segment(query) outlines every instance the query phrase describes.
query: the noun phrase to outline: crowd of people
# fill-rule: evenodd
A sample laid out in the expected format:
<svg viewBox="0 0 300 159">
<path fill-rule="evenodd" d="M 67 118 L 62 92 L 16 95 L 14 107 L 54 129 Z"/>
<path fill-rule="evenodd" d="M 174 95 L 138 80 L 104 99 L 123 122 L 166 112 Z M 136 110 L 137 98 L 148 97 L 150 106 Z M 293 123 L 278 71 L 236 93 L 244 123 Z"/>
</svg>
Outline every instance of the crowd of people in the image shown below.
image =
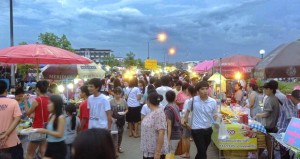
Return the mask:
<svg viewBox="0 0 300 159">
<path fill-rule="evenodd" d="M 168 153 L 175 154 L 180 139 L 185 149 L 180 156 L 184 158 L 190 158 L 190 142 L 192 138 L 197 148 L 196 159 L 204 159 L 208 157 L 206 153 L 211 141 L 212 126 L 217 119 L 221 117 L 216 99 L 213 98 L 211 84 L 205 79 L 193 78 L 189 79 L 175 74 L 171 74 L 160 77 L 150 77 L 146 75 L 129 79 L 122 79 L 122 76 L 108 77 L 104 79 L 92 79 L 78 88 L 78 97 L 81 101 L 80 105 L 65 103 L 62 97 L 56 93 L 56 87 L 50 87 L 49 82 L 44 80 L 37 82 L 35 92 L 37 96 L 30 104 L 29 97 L 21 88 L 16 90 L 14 99 L 7 98 L 8 88 L 7 84 L 0 80 L 0 153 L 2 158 L 23 159 L 25 154 L 25 159 L 32 159 L 37 157 L 57 159 L 96 159 L 100 158 L 111 159 L 118 158 L 119 154 L 124 152 L 121 146 L 124 130 L 128 122 L 128 137 L 140 138 L 140 149 L 144 159 L 164 159 Z M 249 107 L 251 117 L 261 122 L 265 127 L 268 133 L 281 131 L 285 131 L 291 117 L 297 117 L 298 108 L 300 101 L 300 90 L 293 91 L 290 100 L 278 90 L 278 83 L 273 80 L 265 83 L 263 87 L 265 96 L 263 109 L 259 106 L 260 100 L 256 80 L 250 80 L 245 89 L 240 83 L 236 83 L 233 101 L 239 105 Z M 24 121 L 27 117 L 33 119 L 32 127 L 35 131 L 29 134 L 28 138 L 17 134 L 16 128 L 22 118 Z M 272 155 L 270 148 L 270 139 L 267 143 L 268 153 Z"/>
</svg>

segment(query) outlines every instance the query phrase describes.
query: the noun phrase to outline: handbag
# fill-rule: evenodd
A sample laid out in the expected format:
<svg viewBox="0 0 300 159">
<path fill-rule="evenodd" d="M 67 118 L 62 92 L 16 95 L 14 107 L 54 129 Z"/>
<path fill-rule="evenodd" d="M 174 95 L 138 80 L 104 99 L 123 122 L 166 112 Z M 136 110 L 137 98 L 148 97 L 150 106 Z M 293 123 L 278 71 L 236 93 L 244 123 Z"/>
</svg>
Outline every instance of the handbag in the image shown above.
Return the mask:
<svg viewBox="0 0 300 159">
<path fill-rule="evenodd" d="M 177 146 L 175 153 L 175 155 L 180 155 L 184 154 L 186 150 L 184 149 L 186 149 L 183 142 L 183 138 L 181 138 Z"/>
<path fill-rule="evenodd" d="M 39 133 L 35 132 L 31 133 L 28 135 L 28 140 L 32 142 L 36 142 L 46 140 L 46 136 L 47 138 L 46 134 Z M 42 113 L 42 117 L 44 128 L 46 127 L 46 124 L 44 120 L 43 111 L 42 99 L 40 98 L 39 98 L 41 101 Z"/>
</svg>

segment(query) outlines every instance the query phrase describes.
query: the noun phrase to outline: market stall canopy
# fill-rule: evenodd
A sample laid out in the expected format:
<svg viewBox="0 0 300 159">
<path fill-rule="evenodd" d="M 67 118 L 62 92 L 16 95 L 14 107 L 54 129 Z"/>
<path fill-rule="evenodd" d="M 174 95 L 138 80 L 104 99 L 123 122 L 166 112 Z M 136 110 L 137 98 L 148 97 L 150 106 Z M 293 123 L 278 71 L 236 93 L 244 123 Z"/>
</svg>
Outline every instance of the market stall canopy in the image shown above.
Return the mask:
<svg viewBox="0 0 300 159">
<path fill-rule="evenodd" d="M 92 64 L 84 64 L 60 65 L 47 65 L 45 69 L 42 73 L 44 78 L 47 79 L 59 80 L 68 79 L 73 79 L 77 77 L 81 78 L 81 79 L 100 78 L 104 78 L 105 76 L 105 71 L 100 68 L 101 67 L 94 63 L 90 63 Z"/>
<path fill-rule="evenodd" d="M 41 44 L 31 44 L 27 45 L 23 45 L 10 47 L 3 49 L 0 50 L 0 62 L 6 63 L 19 64 L 88 64 L 92 62 L 92 61 L 88 59 L 78 55 L 74 53 L 63 49 Z"/>
<path fill-rule="evenodd" d="M 296 77 L 300 77 L 300 41 L 297 41 L 286 44 L 283 44 L 276 48 L 265 56 L 265 57 L 254 69 L 254 77 L 257 78 L 283 78 Z"/>
<path fill-rule="evenodd" d="M 204 73 L 208 71 L 208 70 L 212 68 L 215 62 L 214 60 L 207 60 L 209 61 L 204 61 L 196 65 L 193 69 L 193 71 L 194 71 L 198 73 Z"/>
<path fill-rule="evenodd" d="M 222 76 L 223 74 L 225 78 L 230 79 L 234 79 L 234 74 L 237 72 L 241 72 L 243 76 L 244 79 L 249 77 L 251 74 L 252 70 L 257 64 L 261 59 L 257 57 L 253 56 L 245 55 L 234 55 L 222 59 L 221 62 L 221 68 L 222 70 L 220 71 L 220 61 L 217 61 L 214 66 L 215 71 L 216 71 L 221 72 Z"/>
<path fill-rule="evenodd" d="M 208 80 L 209 81 L 214 81 L 214 87 L 219 87 L 221 83 L 222 91 L 226 91 L 226 78 L 219 73 L 217 72 L 213 74 Z"/>
<path fill-rule="evenodd" d="M 217 73 L 213 73 L 215 74 L 211 76 L 208 80 L 209 81 L 220 81 L 220 78 L 222 82 L 224 80 L 225 82 L 226 78 L 218 72 L 215 72 Z"/>
</svg>

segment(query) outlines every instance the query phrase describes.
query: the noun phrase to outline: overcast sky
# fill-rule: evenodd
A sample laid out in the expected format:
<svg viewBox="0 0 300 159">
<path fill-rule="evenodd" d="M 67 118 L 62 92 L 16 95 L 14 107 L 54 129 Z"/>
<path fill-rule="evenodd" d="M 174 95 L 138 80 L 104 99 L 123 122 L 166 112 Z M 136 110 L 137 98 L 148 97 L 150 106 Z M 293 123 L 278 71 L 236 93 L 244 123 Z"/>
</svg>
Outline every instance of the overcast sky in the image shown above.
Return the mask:
<svg viewBox="0 0 300 159">
<path fill-rule="evenodd" d="M 147 56 L 147 41 L 155 37 L 158 32 L 166 32 L 169 38 L 167 42 L 161 43 L 154 41 L 150 41 L 150 57 L 162 60 L 169 47 L 173 46 L 177 48 L 177 54 L 167 59 L 171 61 L 202 60 L 222 57 L 234 54 L 246 54 L 255 56 L 259 56 L 259 49 L 265 49 L 267 53 L 282 43 L 290 42 L 300 38 L 300 0 L 14 0 L 14 18 L 15 44 L 24 41 L 31 43 L 37 42 L 38 33 L 51 32 L 60 35 L 65 34 L 75 48 L 91 47 L 101 49 L 109 49 L 113 50 L 116 56 L 125 56 L 129 51 L 133 52 L 140 58 L 145 59 Z M 9 37 L 9 0 L 0 0 L 0 48 L 4 48 L 10 46 Z"/>
</svg>

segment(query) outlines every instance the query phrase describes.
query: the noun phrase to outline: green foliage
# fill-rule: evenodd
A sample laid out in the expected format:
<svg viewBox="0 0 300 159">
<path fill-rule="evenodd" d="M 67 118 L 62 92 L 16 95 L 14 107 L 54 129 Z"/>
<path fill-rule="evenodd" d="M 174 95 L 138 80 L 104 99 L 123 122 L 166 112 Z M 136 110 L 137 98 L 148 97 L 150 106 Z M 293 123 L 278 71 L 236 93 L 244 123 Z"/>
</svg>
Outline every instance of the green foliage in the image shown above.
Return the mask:
<svg viewBox="0 0 300 159">
<path fill-rule="evenodd" d="M 136 59 L 135 58 L 135 54 L 131 52 L 126 54 L 126 58 L 124 59 L 124 63 L 125 67 L 128 67 L 126 68 L 133 66 L 137 66 L 137 62 L 138 63 Z"/>
<path fill-rule="evenodd" d="M 300 82 L 288 82 L 278 81 L 278 88 L 282 93 L 286 94 L 290 94 L 293 90 L 295 86 L 300 85 Z M 259 87 L 260 85 L 260 90 L 259 90 L 262 94 L 262 90 L 263 91 L 261 87 L 264 85 L 264 81 L 261 80 L 257 81 Z"/>
<path fill-rule="evenodd" d="M 143 61 L 139 58 L 138 60 L 137 58 L 137 67 L 140 69 L 144 69 L 144 65 L 145 66 Z"/>
<path fill-rule="evenodd" d="M 57 35 L 56 35 L 53 33 L 45 32 L 47 33 L 40 33 L 39 37 L 38 35 L 38 40 L 40 40 L 42 44 L 44 44 L 60 48 L 71 51 L 72 52 L 74 52 L 74 49 L 73 49 L 71 44 L 69 40 L 67 39 L 66 35 L 62 35 L 62 37 L 60 37 Z"/>
<path fill-rule="evenodd" d="M 18 44 L 20 45 L 27 45 L 28 43 L 24 41 L 23 41 Z"/>
<path fill-rule="evenodd" d="M 17 67 L 17 69 L 21 76 L 22 75 L 24 78 L 26 75 L 28 70 L 31 69 L 35 68 L 37 66 L 33 65 L 23 64 L 18 64 Z"/>
<path fill-rule="evenodd" d="M 17 67 L 17 69 L 21 76 L 22 74 L 23 77 L 26 76 L 28 69 L 36 68 L 35 67 L 35 65 L 23 64 L 18 64 Z M 19 45 L 27 45 L 28 43 L 24 41 L 22 42 L 20 42 Z"/>
<path fill-rule="evenodd" d="M 121 64 L 116 58 L 115 60 L 115 56 L 113 54 L 109 57 L 105 57 L 103 61 L 105 62 L 102 64 L 109 65 L 111 67 L 116 66 L 120 66 Z"/>
<path fill-rule="evenodd" d="M 293 90 L 295 86 L 300 85 L 300 82 L 285 82 L 279 81 L 278 84 L 279 82 L 279 86 L 278 86 L 280 91 L 285 94 L 290 94 Z"/>
</svg>

